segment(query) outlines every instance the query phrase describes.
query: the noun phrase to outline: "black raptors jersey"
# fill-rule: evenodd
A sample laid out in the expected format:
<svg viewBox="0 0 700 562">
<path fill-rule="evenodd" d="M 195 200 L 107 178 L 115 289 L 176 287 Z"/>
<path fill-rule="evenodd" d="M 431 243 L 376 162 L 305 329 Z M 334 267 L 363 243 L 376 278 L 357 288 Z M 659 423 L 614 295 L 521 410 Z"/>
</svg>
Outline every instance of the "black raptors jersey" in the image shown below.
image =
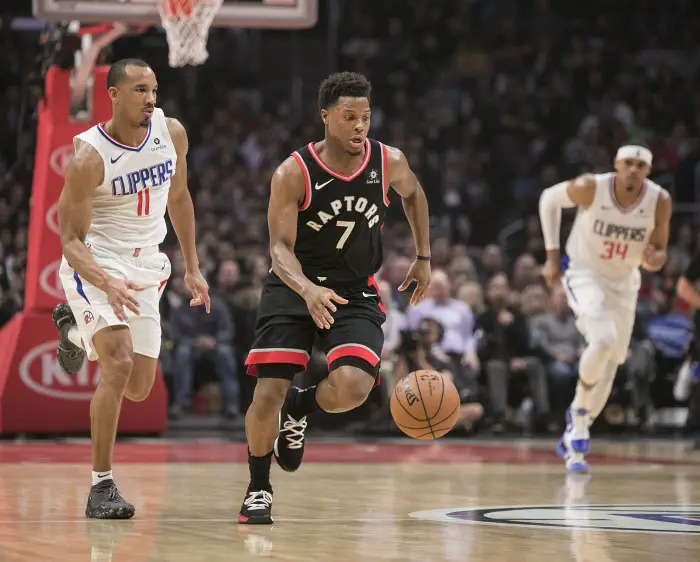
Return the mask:
<svg viewBox="0 0 700 562">
<path fill-rule="evenodd" d="M 306 185 L 305 198 L 299 209 L 295 253 L 306 276 L 314 282 L 325 284 L 348 283 L 366 279 L 380 268 L 383 258 L 381 232 L 388 204 L 387 165 L 386 147 L 377 141 L 366 139 L 365 154 L 360 167 L 350 175 L 337 173 L 324 164 L 311 143 L 292 154 L 302 169 Z"/>
</svg>

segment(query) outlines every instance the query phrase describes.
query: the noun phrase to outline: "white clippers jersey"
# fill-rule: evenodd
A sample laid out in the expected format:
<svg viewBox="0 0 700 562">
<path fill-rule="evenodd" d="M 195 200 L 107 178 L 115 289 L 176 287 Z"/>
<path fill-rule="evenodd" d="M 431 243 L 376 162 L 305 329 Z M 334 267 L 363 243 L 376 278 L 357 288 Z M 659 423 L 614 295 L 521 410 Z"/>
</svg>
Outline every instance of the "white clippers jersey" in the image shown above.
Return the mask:
<svg viewBox="0 0 700 562">
<path fill-rule="evenodd" d="M 627 209 L 621 209 L 614 196 L 614 173 L 596 175 L 596 188 L 593 202 L 588 209 L 579 207 L 573 227 L 567 242 L 566 249 L 569 259 L 569 267 L 573 270 L 587 270 L 608 279 L 619 280 L 629 279 L 637 285 L 639 281 L 639 267 L 641 263 L 643 251 L 655 227 L 656 205 L 662 189 L 658 184 L 645 179 L 644 186 L 636 203 Z"/>
<path fill-rule="evenodd" d="M 167 228 L 164 219 L 171 179 L 175 173 L 177 156 L 173 142 L 168 131 L 166 119 L 162 110 L 155 108 L 143 141 L 138 147 L 127 146 L 110 137 L 100 123 L 73 138 L 76 152 L 79 146 L 78 139 L 90 144 L 101 155 L 104 165 L 104 182 L 93 192 L 93 211 L 91 225 L 85 241 L 95 246 L 122 253 L 133 249 L 159 245 L 165 239 Z"/>
</svg>

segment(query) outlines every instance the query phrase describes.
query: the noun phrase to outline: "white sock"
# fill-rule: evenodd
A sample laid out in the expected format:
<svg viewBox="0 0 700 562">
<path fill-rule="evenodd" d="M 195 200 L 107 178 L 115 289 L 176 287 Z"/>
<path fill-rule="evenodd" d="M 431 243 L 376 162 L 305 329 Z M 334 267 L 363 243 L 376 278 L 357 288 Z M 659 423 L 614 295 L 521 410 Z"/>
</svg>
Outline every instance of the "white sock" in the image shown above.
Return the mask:
<svg viewBox="0 0 700 562">
<path fill-rule="evenodd" d="M 75 345 L 79 347 L 84 349 L 81 336 L 77 327 L 73 326 L 68 330 L 68 339 Z"/>
<path fill-rule="evenodd" d="M 595 419 L 599 416 L 608 400 L 613 386 L 618 366 L 616 362 L 608 361 L 605 367 L 602 375 L 592 390 L 589 399 L 589 415 L 590 419 L 589 424 L 592 424 Z"/>
<path fill-rule="evenodd" d="M 99 483 L 104 481 L 113 479 L 112 472 L 110 469 L 110 471 L 98 472 L 92 471 L 92 487 Z"/>
<path fill-rule="evenodd" d="M 589 417 L 588 410 L 583 408 L 577 408 L 574 401 L 572 404 L 571 415 L 572 430 L 577 439 L 587 439 L 589 423 Z M 580 381 L 577 390 L 577 395 L 579 395 L 578 389 L 581 387 Z"/>
</svg>

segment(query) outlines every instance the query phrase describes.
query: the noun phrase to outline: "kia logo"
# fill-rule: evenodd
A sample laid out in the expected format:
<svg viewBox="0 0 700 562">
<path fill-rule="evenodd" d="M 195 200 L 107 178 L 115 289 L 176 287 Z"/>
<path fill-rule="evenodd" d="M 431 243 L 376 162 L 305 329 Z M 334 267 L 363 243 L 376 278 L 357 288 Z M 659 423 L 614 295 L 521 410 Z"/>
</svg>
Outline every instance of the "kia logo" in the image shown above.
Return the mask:
<svg viewBox="0 0 700 562">
<path fill-rule="evenodd" d="M 50 166 L 53 171 L 60 176 L 64 176 L 68 165 L 74 154 L 74 146 L 69 144 L 60 146 L 54 150 L 50 156 Z"/>
<path fill-rule="evenodd" d="M 39 280 L 40 286 L 44 292 L 55 298 L 63 300 L 65 299 L 65 294 L 60 280 L 59 273 L 61 262 L 60 260 L 56 260 L 45 267 L 41 272 Z"/>
<path fill-rule="evenodd" d="M 56 356 L 57 341 L 48 341 L 33 348 L 23 357 L 19 365 L 20 378 L 26 386 L 37 393 L 54 398 L 66 400 L 90 400 L 99 381 L 100 373 L 98 364 L 85 361 L 80 371 L 75 375 L 69 375 L 63 371 Z"/>
<path fill-rule="evenodd" d="M 58 235 L 60 235 L 59 227 L 58 222 L 58 201 L 48 209 L 46 216 L 46 223 L 48 228 L 53 232 Z"/>
</svg>

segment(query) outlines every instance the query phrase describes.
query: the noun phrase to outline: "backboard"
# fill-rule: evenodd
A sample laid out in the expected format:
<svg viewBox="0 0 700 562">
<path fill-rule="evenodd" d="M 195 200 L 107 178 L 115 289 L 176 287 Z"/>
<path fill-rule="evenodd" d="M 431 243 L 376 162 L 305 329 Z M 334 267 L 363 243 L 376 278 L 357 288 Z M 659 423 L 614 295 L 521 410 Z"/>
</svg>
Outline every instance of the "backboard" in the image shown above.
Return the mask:
<svg viewBox="0 0 700 562">
<path fill-rule="evenodd" d="M 318 0 L 225 0 L 213 23 L 215 27 L 279 28 L 290 29 L 310 28 L 316 24 L 318 12 Z M 126 23 L 159 25 L 161 21 L 156 5 L 156 0 L 33 0 L 33 12 L 36 17 L 48 21 L 78 20 L 85 23 L 122 21 Z"/>
</svg>

